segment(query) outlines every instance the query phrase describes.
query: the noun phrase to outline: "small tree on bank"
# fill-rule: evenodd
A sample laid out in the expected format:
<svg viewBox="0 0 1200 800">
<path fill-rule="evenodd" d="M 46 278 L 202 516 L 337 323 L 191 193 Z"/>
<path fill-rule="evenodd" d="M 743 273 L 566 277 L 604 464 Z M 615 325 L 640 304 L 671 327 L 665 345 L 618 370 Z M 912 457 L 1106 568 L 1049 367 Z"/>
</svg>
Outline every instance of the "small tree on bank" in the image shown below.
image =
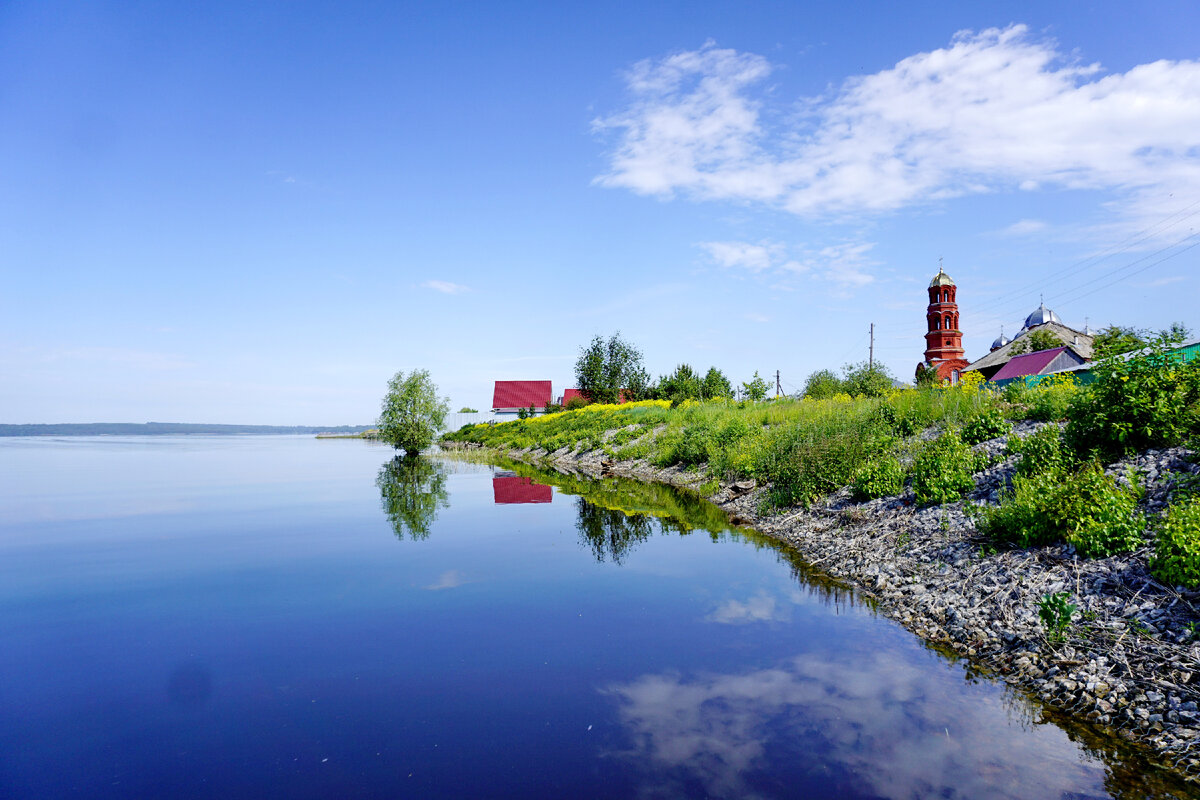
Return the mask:
<svg viewBox="0 0 1200 800">
<path fill-rule="evenodd" d="M 728 399 L 733 397 L 733 389 L 727 377 L 717 367 L 710 367 L 703 380 L 701 388 L 701 394 L 704 399 Z"/>
<path fill-rule="evenodd" d="M 828 398 L 845 390 L 841 380 L 832 370 L 824 369 L 813 372 L 807 377 L 803 393 L 804 397 L 816 400 Z"/>
<path fill-rule="evenodd" d="M 878 362 L 871 364 L 865 361 L 855 365 L 848 364 L 843 367 L 844 377 L 842 381 L 843 391 L 854 397 L 876 397 L 885 395 L 892 387 L 894 382 L 890 373 L 884 365 Z"/>
<path fill-rule="evenodd" d="M 635 346 L 622 340 L 618 331 L 606 341 L 600 336 L 594 337 L 591 343 L 581 349 L 575 368 L 577 385 L 583 394 L 593 402 L 606 403 L 619 402 L 623 389 L 630 400 L 642 400 L 649 384 L 649 377 L 642 365 L 642 354 Z"/>
<path fill-rule="evenodd" d="M 389 381 L 387 394 L 383 400 L 380 416 L 377 423 L 380 439 L 408 455 L 415 455 L 431 445 L 449 410 L 449 398 L 437 398 L 438 391 L 427 370 L 415 370 L 406 376 L 401 370 Z"/>
<path fill-rule="evenodd" d="M 764 399 L 770 387 L 765 380 L 764 381 L 756 370 L 751 381 L 742 383 L 743 392 L 748 400 L 757 402 Z"/>
</svg>

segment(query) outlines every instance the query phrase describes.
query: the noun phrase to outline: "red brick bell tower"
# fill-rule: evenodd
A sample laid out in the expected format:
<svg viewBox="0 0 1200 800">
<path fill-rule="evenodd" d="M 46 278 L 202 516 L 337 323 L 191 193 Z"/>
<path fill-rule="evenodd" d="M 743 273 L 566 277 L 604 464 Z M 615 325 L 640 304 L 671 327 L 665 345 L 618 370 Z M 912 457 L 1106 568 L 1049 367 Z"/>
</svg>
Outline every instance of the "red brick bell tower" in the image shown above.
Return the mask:
<svg viewBox="0 0 1200 800">
<path fill-rule="evenodd" d="M 962 345 L 962 334 L 959 328 L 959 313 L 956 301 L 956 286 L 951 278 L 943 271 L 939 261 L 939 273 L 932 280 L 928 287 L 929 301 L 926 314 L 927 324 L 925 359 L 923 366 L 935 368 L 941 381 L 957 382 L 958 373 L 968 365 Z"/>
</svg>

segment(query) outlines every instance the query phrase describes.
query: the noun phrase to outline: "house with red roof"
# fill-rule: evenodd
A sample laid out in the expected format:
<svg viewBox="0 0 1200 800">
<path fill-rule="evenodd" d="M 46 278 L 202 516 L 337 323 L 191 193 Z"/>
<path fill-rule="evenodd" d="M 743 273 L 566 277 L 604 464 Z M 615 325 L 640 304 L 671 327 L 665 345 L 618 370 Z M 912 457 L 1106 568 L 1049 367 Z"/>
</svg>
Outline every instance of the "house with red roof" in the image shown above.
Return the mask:
<svg viewBox="0 0 1200 800">
<path fill-rule="evenodd" d="M 539 413 L 543 413 L 545 406 L 552 401 L 552 382 L 548 380 L 516 380 L 508 381 L 496 380 L 494 387 L 492 411 L 498 418 L 515 417 L 520 409 L 528 410 L 531 406 Z"/>
<path fill-rule="evenodd" d="M 591 400 L 582 390 L 575 388 L 569 388 L 563 391 L 564 393 L 559 400 L 559 404 L 565 407 L 571 400 L 577 397 L 590 404 Z"/>
<path fill-rule="evenodd" d="M 992 376 L 991 381 L 1000 382 L 1032 375 L 1038 375 L 1073 368 L 1088 362 L 1070 346 L 1061 347 L 1019 355 L 1011 358 Z"/>
</svg>

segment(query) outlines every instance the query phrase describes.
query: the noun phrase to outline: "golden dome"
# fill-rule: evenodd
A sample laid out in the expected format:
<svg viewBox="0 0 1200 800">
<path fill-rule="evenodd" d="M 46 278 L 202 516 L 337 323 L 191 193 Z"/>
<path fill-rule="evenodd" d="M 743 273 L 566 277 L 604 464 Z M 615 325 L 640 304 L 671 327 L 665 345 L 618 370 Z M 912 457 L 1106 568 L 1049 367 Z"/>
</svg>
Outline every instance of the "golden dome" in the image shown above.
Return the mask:
<svg viewBox="0 0 1200 800">
<path fill-rule="evenodd" d="M 929 285 L 931 288 L 937 286 L 951 286 L 955 285 L 951 277 L 939 269 L 939 273 L 931 281 Z"/>
</svg>

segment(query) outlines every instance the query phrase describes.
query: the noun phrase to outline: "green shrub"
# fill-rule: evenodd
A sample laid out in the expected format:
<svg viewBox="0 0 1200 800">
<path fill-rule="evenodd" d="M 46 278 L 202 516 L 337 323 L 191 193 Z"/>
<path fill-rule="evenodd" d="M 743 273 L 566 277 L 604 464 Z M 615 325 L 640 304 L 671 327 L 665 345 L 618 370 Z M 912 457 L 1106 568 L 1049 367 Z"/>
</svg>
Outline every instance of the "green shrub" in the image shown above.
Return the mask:
<svg viewBox="0 0 1200 800">
<path fill-rule="evenodd" d="M 1027 437 L 1010 440 L 1007 451 L 1011 454 L 1017 454 L 1021 456 L 1016 466 L 1017 474 L 1027 476 L 1040 473 L 1060 474 L 1070 466 L 1070 460 L 1063 444 L 1061 429 L 1054 425 L 1047 425 Z"/>
<path fill-rule="evenodd" d="M 1179 354 L 1169 352 L 1174 345 L 1169 336 L 1159 336 L 1145 352 L 1131 358 L 1114 357 L 1097 363 L 1091 370 L 1096 380 L 1071 403 L 1065 435 L 1068 445 L 1080 455 L 1097 455 L 1109 462 L 1128 452 L 1155 447 L 1178 445 L 1200 432 L 1200 358 L 1186 363 Z"/>
<path fill-rule="evenodd" d="M 919 409 L 912 406 L 900 410 L 890 402 L 882 402 L 876 412 L 876 417 L 879 423 L 893 435 L 904 438 L 914 435 L 924 428 L 930 420 L 924 418 Z"/>
<path fill-rule="evenodd" d="M 777 507 L 798 503 L 806 505 L 816 499 L 848 485 L 858 467 L 871 457 L 878 455 L 881 442 L 886 441 L 871 415 L 872 405 L 860 404 L 829 405 L 823 414 L 813 416 L 794 425 L 782 425 L 767 432 L 755 453 L 754 471 L 756 476 L 767 480 L 773 485 L 769 503 Z"/>
<path fill-rule="evenodd" d="M 674 462 L 687 466 L 698 465 L 708 462 L 709 453 L 713 432 L 707 421 L 700 421 L 686 426 L 680 439 L 674 450 Z"/>
<path fill-rule="evenodd" d="M 1056 473 L 1039 472 L 1028 475 L 1014 475 L 1011 489 L 1003 495 L 999 506 L 982 509 L 976 522 L 978 528 L 994 539 L 1015 544 L 1021 547 L 1040 546 L 1062 541 L 1063 533 L 1055 514 L 1058 493 L 1062 484 L 1062 477 Z"/>
<path fill-rule="evenodd" d="M 1200 498 L 1194 497 L 1186 501 L 1174 504 L 1168 510 L 1159 527 L 1155 554 L 1151 563 L 1151 569 L 1157 577 L 1172 586 L 1182 585 L 1192 588 L 1200 587 Z"/>
<path fill-rule="evenodd" d="M 951 429 L 922 449 L 914 461 L 912 473 L 912 485 L 918 503 L 922 505 L 941 504 L 957 501 L 966 492 L 974 487 L 973 473 L 977 463 L 976 456 L 962 440 L 957 432 Z"/>
<path fill-rule="evenodd" d="M 1137 510 L 1138 490 L 1120 487 L 1098 464 L 1092 463 L 1076 474 L 1074 480 L 1063 483 L 1061 513 L 1067 528 L 1066 538 L 1084 557 L 1102 557 L 1134 550 L 1141 543 L 1145 522 Z"/>
<path fill-rule="evenodd" d="M 1027 417 L 1034 420 L 1051 422 L 1064 419 L 1068 416 L 1070 405 L 1081 392 L 1073 377 L 1068 374 L 1046 377 L 1036 386 L 1028 389 L 1023 397 L 1028 409 Z"/>
<path fill-rule="evenodd" d="M 1021 379 L 1012 381 L 1001 390 L 1001 398 L 1005 401 L 1011 404 L 1024 404 L 1027 400 L 1029 392 L 1029 388 L 1024 379 Z"/>
<path fill-rule="evenodd" d="M 1005 494 L 999 506 L 982 510 L 976 525 L 991 537 L 1024 547 L 1044 545 L 1064 541 L 1074 545 L 1080 554 L 1089 557 L 1101 557 L 1133 550 L 1140 544 L 1144 522 L 1136 510 L 1138 495 L 1136 491 L 1121 487 L 1095 462 L 1073 474 L 1054 470 L 1014 476 L 1012 490 Z"/>
<path fill-rule="evenodd" d="M 870 459 L 855 471 L 851 485 L 853 495 L 858 501 L 896 495 L 903 490 L 905 474 L 904 468 L 896 456 L 887 455 Z"/>
<path fill-rule="evenodd" d="M 1012 430 L 1012 425 L 1005 419 L 998 408 L 994 406 L 985 409 L 967 421 L 963 428 L 962 440 L 969 445 L 975 444 L 1002 436 Z"/>
</svg>

